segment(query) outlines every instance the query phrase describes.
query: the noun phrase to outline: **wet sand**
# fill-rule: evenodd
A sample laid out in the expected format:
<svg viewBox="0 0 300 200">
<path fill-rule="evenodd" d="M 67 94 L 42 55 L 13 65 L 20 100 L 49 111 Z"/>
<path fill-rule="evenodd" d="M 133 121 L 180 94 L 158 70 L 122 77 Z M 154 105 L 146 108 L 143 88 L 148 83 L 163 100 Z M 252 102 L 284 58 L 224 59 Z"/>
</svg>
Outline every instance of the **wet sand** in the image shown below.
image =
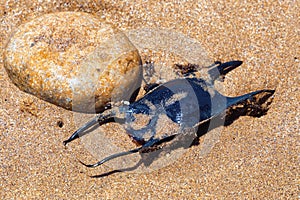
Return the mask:
<svg viewBox="0 0 300 200">
<path fill-rule="evenodd" d="M 217 199 L 225 198 L 230 199 L 295 199 L 299 198 L 299 120 L 300 46 L 299 1 L 248 3 L 239 3 L 227 1 L 216 1 L 209 3 L 190 1 L 178 4 L 172 2 L 159 4 L 154 1 L 130 3 L 126 1 L 111 2 L 75 1 L 58 1 L 54 3 L 38 3 L 38 1 L 28 1 L 15 4 L 7 0 L 0 8 L 0 24 L 1 52 L 16 28 L 23 22 L 46 13 L 61 11 L 80 11 L 93 13 L 107 20 L 126 32 L 143 28 L 165 28 L 184 35 L 199 42 L 209 58 L 208 60 L 216 61 L 243 60 L 242 66 L 228 74 L 223 86 L 223 93 L 230 96 L 235 96 L 259 89 L 276 89 L 273 101 L 267 115 L 257 118 L 246 116 L 241 117 L 229 126 L 218 129 L 220 133 L 212 147 L 208 152 L 203 151 L 205 138 L 200 139 L 200 145 L 193 146 L 186 151 L 184 155 L 168 166 L 148 173 L 116 173 L 100 178 L 90 178 L 91 175 L 99 175 L 114 169 L 102 165 L 95 169 L 88 169 L 77 161 L 94 162 L 98 159 L 93 158 L 79 140 L 74 142 L 65 148 L 62 143 L 78 127 L 73 113 L 43 101 L 18 89 L 9 79 L 3 66 L 3 58 L 0 64 L 0 90 L 1 94 L 0 121 L 1 160 L 0 169 L 0 196 L 4 199 L 31 199 L 35 198 L 50 199 L 149 199 L 194 199 L 198 198 Z M 172 58 L 159 57 L 165 54 L 155 54 L 168 64 L 173 62 Z M 169 75 L 169 68 L 165 67 L 159 72 Z M 142 58 L 151 60 L 151 52 L 148 59 L 145 51 Z M 194 55 L 193 49 L 186 48 Z M 108 131 L 115 130 L 108 127 Z"/>
</svg>

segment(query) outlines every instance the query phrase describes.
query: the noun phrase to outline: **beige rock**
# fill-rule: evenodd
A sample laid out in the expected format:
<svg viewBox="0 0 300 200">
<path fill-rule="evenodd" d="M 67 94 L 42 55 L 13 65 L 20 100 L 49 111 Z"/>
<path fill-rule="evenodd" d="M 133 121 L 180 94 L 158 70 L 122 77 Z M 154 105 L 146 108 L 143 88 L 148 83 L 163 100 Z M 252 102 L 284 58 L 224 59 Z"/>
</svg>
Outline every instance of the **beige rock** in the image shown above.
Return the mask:
<svg viewBox="0 0 300 200">
<path fill-rule="evenodd" d="M 44 15 L 21 25 L 9 42 L 4 52 L 4 65 L 9 76 L 15 85 L 17 85 L 21 90 L 34 95 L 44 100 L 67 109 L 82 112 L 98 112 L 102 110 L 106 103 L 111 101 L 128 100 L 133 92 L 140 85 L 142 73 L 141 60 L 138 51 L 124 34 L 112 25 L 93 15 L 80 12 L 60 12 Z"/>
</svg>

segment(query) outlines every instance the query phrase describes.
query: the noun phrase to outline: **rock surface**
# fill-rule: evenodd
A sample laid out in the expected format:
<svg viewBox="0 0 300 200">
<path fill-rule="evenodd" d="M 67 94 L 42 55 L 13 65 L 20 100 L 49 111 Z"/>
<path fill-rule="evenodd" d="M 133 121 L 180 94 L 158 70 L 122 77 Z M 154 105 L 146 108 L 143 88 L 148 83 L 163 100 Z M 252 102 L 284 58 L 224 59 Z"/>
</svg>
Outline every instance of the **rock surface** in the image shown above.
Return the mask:
<svg viewBox="0 0 300 200">
<path fill-rule="evenodd" d="M 69 110 L 84 112 L 98 112 L 102 110 L 106 103 L 112 100 L 128 100 L 133 91 L 140 85 L 142 69 L 140 65 L 141 61 L 138 51 L 124 34 L 112 25 L 91 14 L 79 12 L 59 12 L 44 15 L 21 25 L 10 40 L 4 52 L 4 65 L 9 76 L 15 85 L 25 92 L 32 94 L 44 100 Z"/>
</svg>

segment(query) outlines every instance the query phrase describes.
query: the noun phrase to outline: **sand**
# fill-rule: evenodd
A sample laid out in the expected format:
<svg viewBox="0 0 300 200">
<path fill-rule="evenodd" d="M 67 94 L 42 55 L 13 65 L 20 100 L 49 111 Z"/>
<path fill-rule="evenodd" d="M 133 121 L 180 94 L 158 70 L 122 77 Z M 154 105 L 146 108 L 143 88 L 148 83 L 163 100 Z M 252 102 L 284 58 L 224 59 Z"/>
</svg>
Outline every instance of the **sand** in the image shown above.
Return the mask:
<svg viewBox="0 0 300 200">
<path fill-rule="evenodd" d="M 241 117 L 229 126 L 217 130 L 219 134 L 206 153 L 201 142 L 205 142 L 205 138 L 200 138 L 200 145 L 193 146 L 174 162 L 167 166 L 147 173 L 133 172 L 114 173 L 104 177 L 92 178 L 90 176 L 103 174 L 114 169 L 102 165 L 95 169 L 89 169 L 81 165 L 78 161 L 95 162 L 96 158 L 92 157 L 83 144 L 78 139 L 65 148 L 62 143 L 80 125 L 75 121 L 76 116 L 73 112 L 62 109 L 21 91 L 10 81 L 3 66 L 3 58 L 0 63 L 0 142 L 1 146 L 0 183 L 0 196 L 4 199 L 169 199 L 291 199 L 299 199 L 299 119 L 300 47 L 299 1 L 295 1 L 250 3 L 231 1 L 214 1 L 209 3 L 193 1 L 188 1 L 156 3 L 156 1 L 139 1 L 135 2 L 123 1 L 112 2 L 108 1 L 57 1 L 51 3 L 36 1 L 26 1 L 16 3 L 6 0 L 0 7 L 0 24 L 1 52 L 13 33 L 20 24 L 42 14 L 60 11 L 80 11 L 92 13 L 111 22 L 125 32 L 146 28 L 164 30 L 191 38 L 199 43 L 211 61 L 244 60 L 242 66 L 228 74 L 223 86 L 223 94 L 235 96 L 259 89 L 276 89 L 273 101 L 267 115 L 257 118 L 246 116 Z M 163 53 L 155 53 L 143 48 L 143 59 L 163 60 L 166 65 L 173 62 L 173 56 L 165 58 Z M 165 67 L 160 73 L 168 75 L 170 68 Z M 187 49 L 192 57 L 196 52 L 192 47 Z M 153 42 L 153 36 L 145 37 L 144 40 Z M 167 42 L 165 51 L 170 51 L 171 44 Z M 115 129 L 107 127 L 109 132 Z"/>
</svg>

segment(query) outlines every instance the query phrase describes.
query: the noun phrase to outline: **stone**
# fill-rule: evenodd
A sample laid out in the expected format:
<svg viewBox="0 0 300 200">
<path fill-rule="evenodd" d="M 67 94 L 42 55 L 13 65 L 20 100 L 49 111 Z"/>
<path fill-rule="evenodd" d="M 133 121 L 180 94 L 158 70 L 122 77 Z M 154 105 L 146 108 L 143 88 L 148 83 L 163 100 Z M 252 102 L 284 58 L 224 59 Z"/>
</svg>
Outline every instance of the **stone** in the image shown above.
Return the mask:
<svg viewBox="0 0 300 200">
<path fill-rule="evenodd" d="M 17 87 L 23 91 L 34 95 L 46 101 L 62 107 L 66 109 L 81 112 L 92 113 L 102 111 L 107 103 L 113 101 L 128 100 L 133 93 L 141 85 L 142 74 L 141 59 L 138 51 L 123 32 L 118 29 L 111 24 L 91 14 L 80 12 L 59 12 L 57 13 L 47 14 L 36 18 L 19 26 L 17 30 L 8 43 L 4 52 L 4 66 L 11 80 Z"/>
</svg>

